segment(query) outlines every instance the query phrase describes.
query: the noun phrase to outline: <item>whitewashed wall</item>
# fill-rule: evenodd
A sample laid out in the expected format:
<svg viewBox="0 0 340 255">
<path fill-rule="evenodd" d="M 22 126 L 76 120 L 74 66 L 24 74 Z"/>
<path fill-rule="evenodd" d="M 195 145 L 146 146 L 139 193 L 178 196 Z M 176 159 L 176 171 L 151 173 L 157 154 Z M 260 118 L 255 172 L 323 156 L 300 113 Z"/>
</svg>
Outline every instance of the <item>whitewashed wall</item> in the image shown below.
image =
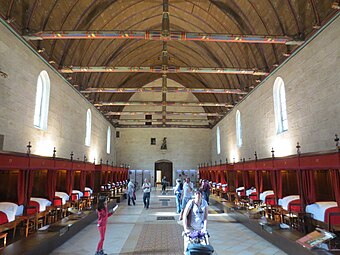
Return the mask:
<svg viewBox="0 0 340 255">
<path fill-rule="evenodd" d="M 155 162 L 159 160 L 170 160 L 173 164 L 173 176 L 176 176 L 176 170 L 182 170 L 197 169 L 197 164 L 209 161 L 211 157 L 210 152 L 210 136 L 211 130 L 207 129 L 163 128 L 156 129 L 152 128 L 125 128 L 120 130 L 120 138 L 116 140 L 117 150 L 117 162 L 125 164 L 129 164 L 131 169 L 144 169 L 151 170 L 151 175 L 154 179 L 154 172 Z M 167 148 L 166 153 L 160 149 L 164 137 L 167 137 Z M 151 138 L 156 138 L 156 145 L 151 145 Z"/>
<path fill-rule="evenodd" d="M 334 135 L 340 133 L 340 19 L 339 17 L 274 73 L 263 82 L 222 120 L 213 129 L 211 134 L 212 146 L 212 161 L 228 158 L 229 162 L 236 160 L 254 158 L 254 151 L 257 151 L 258 158 L 271 157 L 271 150 L 273 146 L 276 156 L 284 156 L 296 153 L 296 143 L 300 142 L 302 152 L 315 152 L 335 149 Z M 276 134 L 273 98 L 273 87 L 275 79 L 279 76 L 284 80 L 287 104 L 288 124 L 288 131 L 278 135 Z M 243 133 L 243 144 L 241 148 L 236 148 L 236 141 L 235 120 L 236 110 L 240 110 Z M 216 129 L 218 125 L 221 130 L 221 154 L 217 156 L 216 143 Z"/>
<path fill-rule="evenodd" d="M 58 157 L 69 158 L 72 150 L 75 158 L 83 159 L 85 154 L 92 163 L 95 157 L 98 163 L 100 158 L 115 163 L 115 129 L 111 125 L 111 154 L 106 154 L 106 145 L 107 129 L 110 124 L 106 120 L 85 98 L 74 89 L 59 75 L 50 68 L 50 66 L 33 53 L 31 49 L 21 41 L 9 30 L 0 22 L 0 67 L 2 71 L 8 74 L 7 78 L 0 77 L 0 134 L 4 136 L 3 151 L 26 152 L 26 145 L 31 141 L 33 154 L 48 156 L 52 156 L 53 152 L 53 147 L 56 147 Z M 46 70 L 49 76 L 51 84 L 48 123 L 48 129 L 45 131 L 37 129 L 33 125 L 37 79 L 42 70 Z M 90 107 L 92 114 L 92 135 L 90 148 L 84 145 L 85 137 L 86 111 Z"/>
</svg>

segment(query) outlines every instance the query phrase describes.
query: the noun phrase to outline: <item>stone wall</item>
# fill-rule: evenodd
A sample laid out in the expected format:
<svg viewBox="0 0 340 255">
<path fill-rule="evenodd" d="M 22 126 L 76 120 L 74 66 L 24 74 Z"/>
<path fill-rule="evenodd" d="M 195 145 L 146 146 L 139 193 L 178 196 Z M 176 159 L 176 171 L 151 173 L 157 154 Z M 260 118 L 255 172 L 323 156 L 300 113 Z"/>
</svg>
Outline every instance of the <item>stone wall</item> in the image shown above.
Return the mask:
<svg viewBox="0 0 340 255">
<path fill-rule="evenodd" d="M 296 153 L 296 142 L 300 143 L 302 153 L 323 151 L 335 149 L 334 135 L 340 133 L 340 23 L 339 17 L 328 26 L 302 49 L 295 54 L 254 90 L 222 120 L 213 129 L 211 135 L 212 161 L 228 158 L 229 162 L 238 161 L 243 158 L 253 160 L 255 150 L 260 158 L 270 157 L 272 148 L 274 148 L 275 156 L 284 156 Z M 276 135 L 273 96 L 273 87 L 276 77 L 281 77 L 285 84 L 288 121 L 288 131 Z M 235 115 L 238 109 L 241 113 L 243 144 L 240 149 L 236 147 Z M 216 130 L 218 125 L 221 130 L 221 153 L 217 156 L 216 143 Z"/>
<path fill-rule="evenodd" d="M 104 161 L 108 160 L 115 163 L 115 128 L 111 126 L 112 138 L 110 155 L 106 153 L 106 147 L 107 129 L 110 125 L 102 115 L 76 90 L 61 76 L 55 71 L 29 48 L 26 43 L 22 41 L 17 37 L 0 22 L 0 67 L 2 71 L 8 74 L 7 78 L 0 77 L 0 135 L 3 135 L 3 151 L 26 152 L 26 146 L 30 140 L 32 147 L 32 153 L 45 156 L 52 156 L 54 147 L 56 147 L 57 153 L 57 157 L 69 158 L 72 150 L 74 154 L 74 158 L 82 160 L 85 154 L 91 163 L 96 157 L 97 163 L 101 157 Z M 34 115 L 37 80 L 41 70 L 46 70 L 50 79 L 50 95 L 48 121 L 48 127 L 46 131 L 35 128 L 33 124 Z M 90 147 L 85 146 L 85 135 L 86 115 L 87 109 L 91 109 L 92 115 L 92 134 Z"/>
</svg>

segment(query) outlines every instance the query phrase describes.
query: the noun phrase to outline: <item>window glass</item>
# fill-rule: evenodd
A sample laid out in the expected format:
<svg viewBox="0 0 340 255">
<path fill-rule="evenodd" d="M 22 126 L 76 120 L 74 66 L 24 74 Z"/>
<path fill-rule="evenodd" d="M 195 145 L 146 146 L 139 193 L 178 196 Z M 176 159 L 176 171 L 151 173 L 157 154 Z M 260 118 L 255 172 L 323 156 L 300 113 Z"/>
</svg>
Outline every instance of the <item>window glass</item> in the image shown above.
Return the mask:
<svg viewBox="0 0 340 255">
<path fill-rule="evenodd" d="M 43 71 L 39 74 L 37 82 L 36 98 L 35 105 L 34 122 L 34 126 L 40 129 L 47 130 L 48 116 L 49 105 L 50 89 L 50 80 L 47 71 Z"/>
<path fill-rule="evenodd" d="M 241 119 L 241 115 L 239 110 L 237 110 L 236 115 L 236 138 L 237 146 L 240 147 L 242 146 L 242 132 Z"/>
<path fill-rule="evenodd" d="M 220 144 L 220 127 L 218 126 L 216 130 L 216 135 L 217 149 L 217 154 L 219 155 L 221 151 Z"/>
<path fill-rule="evenodd" d="M 92 118 L 91 114 L 91 110 L 89 109 L 87 110 L 86 123 L 86 129 L 85 144 L 86 146 L 90 146 L 91 142 L 91 116 Z"/>
<path fill-rule="evenodd" d="M 275 81 L 273 90 L 274 106 L 275 118 L 276 130 L 277 134 L 279 134 L 283 132 L 288 130 L 288 122 L 286 104 L 286 99 L 284 82 L 282 78 L 281 77 L 277 77 Z"/>
<path fill-rule="evenodd" d="M 110 154 L 111 148 L 111 129 L 112 128 L 108 127 L 107 132 L 107 154 Z"/>
</svg>

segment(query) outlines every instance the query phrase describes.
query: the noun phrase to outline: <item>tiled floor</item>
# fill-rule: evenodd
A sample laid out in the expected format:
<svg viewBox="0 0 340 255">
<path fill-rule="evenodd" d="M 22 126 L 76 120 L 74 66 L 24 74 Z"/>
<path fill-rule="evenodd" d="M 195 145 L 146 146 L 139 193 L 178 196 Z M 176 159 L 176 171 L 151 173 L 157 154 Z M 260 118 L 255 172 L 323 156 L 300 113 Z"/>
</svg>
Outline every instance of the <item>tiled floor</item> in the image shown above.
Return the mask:
<svg viewBox="0 0 340 255">
<path fill-rule="evenodd" d="M 149 210 L 143 209 L 142 194 L 140 190 L 137 194 L 137 201 L 136 206 L 127 206 L 126 200 L 119 204 L 119 207 L 115 214 L 109 218 L 104 249 L 108 255 L 125 254 L 164 254 L 168 255 L 172 254 L 177 255 L 183 254 L 183 239 L 181 235 L 183 228 L 177 221 L 178 217 L 175 213 L 175 198 L 170 190 L 167 195 L 161 195 L 159 190 L 153 190 L 151 198 L 151 204 Z M 215 250 L 214 254 L 221 255 L 235 254 L 248 255 L 252 254 L 261 255 L 283 255 L 285 253 L 235 221 L 225 213 L 221 214 L 216 212 L 217 208 L 211 205 L 209 209 L 208 228 L 211 236 L 210 241 Z M 62 255 L 71 254 L 76 255 L 95 254 L 95 252 L 99 236 L 95 221 L 90 225 L 52 253 L 52 255 Z M 175 220 L 168 219 L 156 220 L 160 216 L 174 216 Z"/>
</svg>

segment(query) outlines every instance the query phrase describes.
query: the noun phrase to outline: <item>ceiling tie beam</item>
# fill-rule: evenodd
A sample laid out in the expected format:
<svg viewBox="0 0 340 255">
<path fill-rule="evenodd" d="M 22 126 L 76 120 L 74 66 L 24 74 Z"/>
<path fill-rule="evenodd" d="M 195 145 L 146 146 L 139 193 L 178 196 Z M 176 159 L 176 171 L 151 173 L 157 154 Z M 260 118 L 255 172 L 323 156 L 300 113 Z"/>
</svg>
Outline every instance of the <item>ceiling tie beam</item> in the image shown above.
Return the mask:
<svg viewBox="0 0 340 255">
<path fill-rule="evenodd" d="M 121 67 L 99 66 L 70 66 L 68 67 L 64 67 L 58 70 L 62 73 L 94 73 L 98 72 L 105 73 L 161 73 L 165 74 L 170 73 L 188 73 L 223 74 L 234 74 L 247 75 L 268 76 L 269 72 L 264 71 L 256 69 L 225 68 L 225 67 L 220 68 L 198 67 L 180 67 L 170 66 L 166 69 L 164 66 L 146 67 L 137 66 L 131 67 Z"/>
<path fill-rule="evenodd" d="M 182 107 L 180 106 L 189 107 L 223 107 L 232 108 L 235 106 L 234 105 L 226 103 L 222 103 L 204 102 L 177 102 L 169 101 L 165 102 L 159 101 L 134 101 L 120 102 L 114 101 L 116 102 L 100 102 L 92 104 L 96 107 L 111 106 L 137 106 L 141 105 L 146 106 L 171 106 Z"/>
<path fill-rule="evenodd" d="M 110 111 L 112 112 L 107 112 L 103 114 L 106 116 L 125 116 L 144 115 L 162 115 L 162 111 L 128 111 L 116 112 Z M 218 117 L 222 117 L 223 115 L 219 113 L 215 113 L 197 112 L 166 112 L 166 115 L 191 116 L 207 116 Z"/>
<path fill-rule="evenodd" d="M 192 128 L 205 128 L 209 129 L 212 127 L 209 125 L 192 125 L 174 124 L 168 124 L 162 125 L 164 124 L 143 125 L 139 124 L 131 125 L 133 124 L 127 125 L 115 124 L 115 127 L 122 128 L 162 128 Z"/>
<path fill-rule="evenodd" d="M 94 93 L 134 93 L 155 92 L 162 92 L 162 88 L 160 87 L 154 87 L 132 88 L 97 88 L 91 87 L 81 91 L 80 92 L 85 94 Z M 197 88 L 190 88 L 172 87 L 168 87 L 167 89 L 167 93 L 196 93 L 229 94 L 237 94 L 244 95 L 248 94 L 248 93 L 239 89 L 219 89 Z"/>
<path fill-rule="evenodd" d="M 162 119 L 147 119 L 147 120 L 143 118 L 144 119 L 112 119 L 111 122 L 116 123 L 123 123 L 140 122 L 144 122 L 161 123 L 162 121 Z M 214 121 L 210 120 L 206 119 L 166 119 L 166 122 L 175 122 L 192 123 L 190 122 L 196 123 L 209 122 L 209 123 Z"/>
<path fill-rule="evenodd" d="M 42 31 L 25 35 L 23 36 L 27 40 L 54 40 L 77 39 L 133 39 L 142 40 L 165 41 L 194 41 L 217 42 L 240 43 L 250 43 L 273 44 L 302 45 L 305 41 L 288 36 L 268 35 L 239 35 L 215 33 L 202 33 L 192 32 L 170 31 L 166 31 L 169 33 L 164 33 L 164 31 L 143 31 L 121 30 L 109 30 L 105 31 Z"/>
</svg>

